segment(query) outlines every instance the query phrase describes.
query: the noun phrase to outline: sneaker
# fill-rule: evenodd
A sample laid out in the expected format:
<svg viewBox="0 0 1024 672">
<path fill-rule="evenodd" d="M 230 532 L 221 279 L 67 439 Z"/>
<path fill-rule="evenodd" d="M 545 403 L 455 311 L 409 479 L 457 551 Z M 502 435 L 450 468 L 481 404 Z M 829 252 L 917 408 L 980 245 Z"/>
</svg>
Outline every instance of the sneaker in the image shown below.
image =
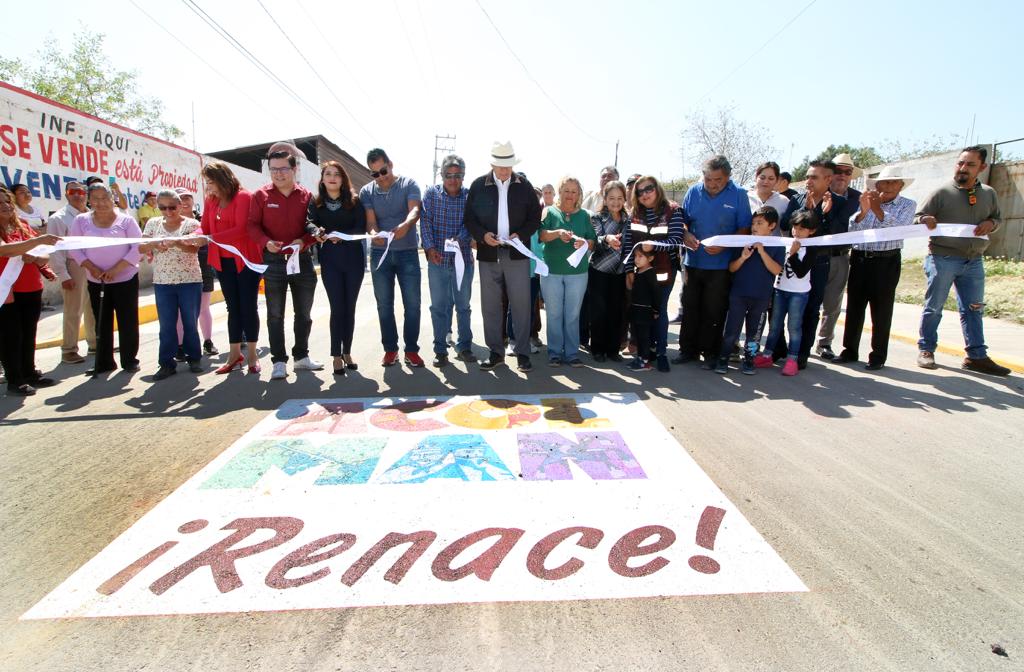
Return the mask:
<svg viewBox="0 0 1024 672">
<path fill-rule="evenodd" d="M 647 372 L 653 370 L 651 363 L 640 358 L 634 358 L 628 365 L 628 369 L 633 372 Z"/>
<path fill-rule="evenodd" d="M 138 360 L 134 360 L 122 366 L 122 370 L 126 372 L 138 372 L 140 369 L 140 364 Z"/>
<path fill-rule="evenodd" d="M 203 349 L 205 354 L 209 356 L 219 355 L 219 351 L 213 344 L 212 340 L 208 339 L 203 342 Z"/>
<path fill-rule="evenodd" d="M 786 362 L 781 371 L 781 375 L 786 376 L 793 376 L 797 375 L 799 368 L 797 360 L 787 358 Z"/>
<path fill-rule="evenodd" d="M 279 380 L 287 378 L 287 371 L 286 362 L 274 362 L 272 370 L 271 379 L 275 380 Z"/>
<path fill-rule="evenodd" d="M 917 359 L 917 364 L 920 368 L 931 369 L 937 369 L 933 352 L 923 350 L 919 352 Z"/>
<path fill-rule="evenodd" d="M 879 362 L 869 362 L 864 365 L 865 370 L 872 371 L 876 371 L 881 370 L 884 366 L 884 364 Z"/>
<path fill-rule="evenodd" d="M 449 365 L 449 360 L 447 354 L 443 353 L 436 353 L 432 364 L 435 368 L 439 368 Z"/>
<path fill-rule="evenodd" d="M 176 368 L 171 366 L 161 366 L 155 374 L 154 373 L 153 380 L 158 381 L 168 378 L 172 375 L 176 374 Z"/>
<path fill-rule="evenodd" d="M 817 349 L 817 354 L 823 359 L 827 361 L 832 361 L 837 357 L 833 351 L 830 346 L 826 345 Z"/>
<path fill-rule="evenodd" d="M 307 356 L 294 362 L 293 369 L 297 371 L 299 370 L 318 371 L 324 368 L 323 364 L 311 359 L 309 356 Z"/>
<path fill-rule="evenodd" d="M 574 358 L 568 361 L 568 366 L 575 368 L 581 368 L 585 366 L 583 362 L 578 358 Z"/>
<path fill-rule="evenodd" d="M 525 373 L 531 371 L 533 367 L 530 357 L 525 355 L 517 355 L 517 370 Z"/>
<path fill-rule="evenodd" d="M 8 387 L 7 392 L 9 395 L 28 396 L 36 395 L 36 389 L 32 386 L 28 384 L 23 384 L 16 387 Z"/>
<path fill-rule="evenodd" d="M 682 320 L 682 316 L 681 314 L 677 314 L 676 316 L 672 318 L 669 322 L 669 324 L 681 324 Z"/>
<path fill-rule="evenodd" d="M 85 358 L 76 352 L 69 352 L 62 355 L 61 361 L 64 363 L 73 364 L 77 364 L 85 362 Z"/>
<path fill-rule="evenodd" d="M 389 351 L 385 353 L 381 364 L 385 367 L 389 367 L 397 364 L 398 360 L 398 351 Z"/>
<path fill-rule="evenodd" d="M 667 355 L 657 355 L 657 365 L 656 367 L 659 372 L 669 372 L 670 368 L 669 361 Z"/>
<path fill-rule="evenodd" d="M 178 345 L 177 352 L 174 357 L 175 361 L 180 362 L 186 362 L 186 356 L 182 345 Z"/>
<path fill-rule="evenodd" d="M 415 352 L 404 352 L 404 363 L 408 366 L 414 368 L 421 368 L 425 366 L 425 362 L 419 354 Z"/>
<path fill-rule="evenodd" d="M 741 373 L 748 375 L 756 375 L 756 370 L 754 362 L 754 358 L 749 356 L 745 356 L 742 361 L 741 366 Z"/>
<path fill-rule="evenodd" d="M 501 354 L 492 351 L 486 361 L 480 363 L 479 368 L 484 371 L 490 371 L 504 363 L 504 358 Z"/>
<path fill-rule="evenodd" d="M 200 362 L 197 360 L 188 362 L 189 370 L 190 372 L 196 374 L 203 373 L 204 369 Z"/>
<path fill-rule="evenodd" d="M 457 354 L 457 358 L 458 360 L 469 363 L 474 363 L 478 361 L 478 359 L 472 352 L 472 351 L 467 349 Z"/>
<path fill-rule="evenodd" d="M 774 362 L 771 356 L 762 354 L 755 357 L 753 361 L 753 366 L 756 368 L 770 368 L 774 366 Z"/>
<path fill-rule="evenodd" d="M 561 367 L 562 363 L 561 359 L 557 357 L 549 358 L 548 365 L 553 368 Z"/>
<path fill-rule="evenodd" d="M 1011 370 L 998 364 L 988 357 L 977 359 L 965 358 L 961 365 L 963 369 L 985 374 L 1001 376 L 1006 376 L 1010 374 Z"/>
<path fill-rule="evenodd" d="M 719 357 L 716 365 L 714 369 L 715 373 L 722 374 L 726 374 L 728 371 L 728 365 L 729 357 Z"/>
<path fill-rule="evenodd" d="M 714 360 L 710 357 L 706 356 L 702 358 L 700 366 L 701 370 L 714 370 L 716 367 L 716 360 Z"/>
<path fill-rule="evenodd" d="M 680 365 L 688 363 L 694 360 L 694 356 L 689 353 L 680 352 L 679 354 L 672 359 L 672 363 Z"/>
</svg>

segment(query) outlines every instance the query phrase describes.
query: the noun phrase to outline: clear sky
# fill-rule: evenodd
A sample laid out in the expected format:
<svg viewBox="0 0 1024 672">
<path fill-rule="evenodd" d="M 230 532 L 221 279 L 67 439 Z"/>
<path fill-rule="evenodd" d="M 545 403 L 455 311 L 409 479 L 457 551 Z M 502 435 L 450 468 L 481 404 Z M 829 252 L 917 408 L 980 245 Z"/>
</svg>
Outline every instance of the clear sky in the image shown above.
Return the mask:
<svg viewBox="0 0 1024 672">
<path fill-rule="evenodd" d="M 595 1 L 397 0 L 261 0 L 296 48 L 290 45 L 257 0 L 194 1 L 328 121 L 310 113 L 234 50 L 181 0 L 128 0 L 99 4 L 52 0 L 19 5 L 17 20 L 0 23 L 4 55 L 29 59 L 51 35 L 67 50 L 79 25 L 107 34 L 107 53 L 118 68 L 138 70 L 140 94 L 162 98 L 167 119 L 187 132 L 178 142 L 192 147 L 192 106 L 195 110 L 195 144 L 201 152 L 322 133 L 361 160 L 373 145 L 387 149 L 399 173 L 430 183 L 435 134 L 457 135 L 456 150 L 467 160 L 469 177 L 484 173 L 492 140 L 511 140 L 523 162 L 519 166 L 535 183 L 554 182 L 563 174 L 578 175 L 587 191 L 595 186 L 600 167 L 614 160 L 616 139 L 620 141 L 619 166 L 622 173 L 643 172 L 669 179 L 694 173 L 694 152 L 681 153 L 680 133 L 692 111 L 732 105 L 738 118 L 765 126 L 779 163 L 788 168 L 830 144 L 880 144 L 887 138 L 909 145 L 937 136 L 966 138 L 975 116 L 973 141 L 992 142 L 1024 136 L 1024 102 L 1018 42 L 1024 19 L 1024 3 L 1009 0 L 976 2 L 867 0 L 851 2 L 797 0 L 712 2 Z M 168 29 L 219 72 L 214 72 L 159 26 Z M 486 15 L 494 21 L 526 70 L 503 43 Z"/>
</svg>

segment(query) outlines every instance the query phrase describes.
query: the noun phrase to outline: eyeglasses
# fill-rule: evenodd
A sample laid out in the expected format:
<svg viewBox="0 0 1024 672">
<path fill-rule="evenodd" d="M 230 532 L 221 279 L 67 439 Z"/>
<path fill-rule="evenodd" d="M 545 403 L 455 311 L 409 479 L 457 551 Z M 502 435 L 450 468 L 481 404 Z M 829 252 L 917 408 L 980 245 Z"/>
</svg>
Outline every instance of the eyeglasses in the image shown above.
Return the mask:
<svg viewBox="0 0 1024 672">
<path fill-rule="evenodd" d="M 464 178 L 465 173 L 452 173 L 450 174 L 445 174 L 443 179 L 450 180 L 460 179 Z"/>
<path fill-rule="evenodd" d="M 372 178 L 376 179 L 380 177 L 388 175 L 388 169 L 386 166 L 377 171 L 373 171 L 370 173 Z"/>
<path fill-rule="evenodd" d="M 285 166 L 283 167 L 270 167 L 269 169 L 272 174 L 274 173 L 283 174 L 291 171 L 293 167 L 289 166 Z"/>
<path fill-rule="evenodd" d="M 635 192 L 638 196 L 643 196 L 647 194 L 652 193 L 656 191 L 656 186 L 652 184 L 648 184 L 647 186 L 641 188 L 637 188 Z"/>
<path fill-rule="evenodd" d="M 159 205 L 157 206 L 160 211 L 175 211 L 179 209 L 179 205 L 175 204 L 173 205 Z"/>
<path fill-rule="evenodd" d="M 840 169 L 838 168 L 834 171 L 836 175 L 852 176 L 853 172 L 853 169 Z"/>
</svg>

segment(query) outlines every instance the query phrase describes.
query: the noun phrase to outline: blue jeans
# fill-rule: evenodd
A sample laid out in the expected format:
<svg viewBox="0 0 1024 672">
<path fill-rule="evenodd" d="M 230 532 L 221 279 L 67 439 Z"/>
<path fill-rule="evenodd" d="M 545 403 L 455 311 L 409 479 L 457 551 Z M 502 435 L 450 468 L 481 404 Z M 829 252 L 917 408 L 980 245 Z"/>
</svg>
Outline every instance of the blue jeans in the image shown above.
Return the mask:
<svg viewBox="0 0 1024 672">
<path fill-rule="evenodd" d="M 198 362 L 201 358 L 200 340 L 198 329 L 198 320 L 201 298 L 202 282 L 176 284 L 153 284 L 159 324 L 159 345 L 158 362 L 161 367 L 167 366 L 173 368 L 176 364 L 175 357 L 178 347 L 177 325 L 179 310 L 183 329 L 183 338 L 182 345 L 188 362 Z"/>
<path fill-rule="evenodd" d="M 984 282 L 985 278 L 982 257 L 976 257 L 971 259 L 953 256 L 927 255 L 924 262 L 924 270 L 927 281 L 924 308 L 921 319 L 918 346 L 919 350 L 934 352 L 938 342 L 937 329 L 942 317 L 942 309 L 951 287 L 955 287 L 957 303 L 965 342 L 966 356 L 971 359 L 984 359 L 987 355 L 983 332 Z"/>
<path fill-rule="evenodd" d="M 780 337 L 788 319 L 788 358 L 797 359 L 800 353 L 803 322 L 809 296 L 808 292 L 796 293 L 775 289 L 770 325 L 770 329 L 765 348 L 765 353 L 771 353 L 774 349 L 777 341 Z"/>
<path fill-rule="evenodd" d="M 457 288 L 455 267 L 428 263 L 428 282 L 431 300 L 430 311 L 434 337 L 434 353 L 439 354 L 446 354 L 448 349 L 446 337 L 452 323 L 453 311 L 457 318 L 457 328 L 458 336 L 456 352 L 471 350 L 472 341 L 471 320 L 471 305 L 472 285 L 474 274 L 474 265 L 471 260 L 466 265 L 461 289 Z"/>
<path fill-rule="evenodd" d="M 579 325 L 580 321 L 580 313 L 587 287 L 588 277 L 587 273 L 560 275 L 553 273 L 541 278 L 541 290 L 545 299 L 545 307 L 547 314 L 547 346 L 549 359 L 560 359 L 566 361 L 571 361 L 578 358 L 580 341 Z"/>
<path fill-rule="evenodd" d="M 405 352 L 417 353 L 419 349 L 418 342 L 420 323 L 420 306 L 421 298 L 420 289 L 421 277 L 418 249 L 390 251 L 381 267 L 377 268 L 384 251 L 383 248 L 372 247 L 370 260 L 371 274 L 381 333 L 381 342 L 386 352 L 398 352 L 398 333 L 394 310 L 395 284 L 396 278 L 401 293 L 404 311 L 403 324 L 403 336 L 405 343 Z"/>
</svg>

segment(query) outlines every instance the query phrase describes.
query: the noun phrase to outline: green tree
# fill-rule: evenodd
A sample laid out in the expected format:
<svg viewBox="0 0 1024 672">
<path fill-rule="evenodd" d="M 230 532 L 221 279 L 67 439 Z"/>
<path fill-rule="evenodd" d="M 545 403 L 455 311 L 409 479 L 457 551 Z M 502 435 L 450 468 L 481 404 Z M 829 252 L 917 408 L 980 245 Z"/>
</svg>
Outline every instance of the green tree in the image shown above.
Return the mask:
<svg viewBox="0 0 1024 672">
<path fill-rule="evenodd" d="M 854 147 L 848 144 L 830 145 L 816 156 L 813 160 L 827 161 L 842 153 L 850 154 L 856 166 L 862 168 L 866 168 L 886 163 L 887 159 L 873 147 L 869 146 L 859 147 Z M 793 182 L 805 179 L 811 161 L 811 157 L 805 156 L 803 162 L 792 171 Z"/>
<path fill-rule="evenodd" d="M 163 104 L 160 100 L 138 94 L 138 72 L 115 69 L 102 49 L 105 35 L 90 32 L 83 25 L 74 37 L 73 46 L 68 53 L 64 53 L 55 39 L 49 39 L 41 50 L 27 63 L 19 59 L 0 58 L 0 79 L 4 80 L 48 98 L 112 122 L 127 126 L 142 132 L 172 140 L 184 135 L 180 129 L 162 119 Z"/>
</svg>

